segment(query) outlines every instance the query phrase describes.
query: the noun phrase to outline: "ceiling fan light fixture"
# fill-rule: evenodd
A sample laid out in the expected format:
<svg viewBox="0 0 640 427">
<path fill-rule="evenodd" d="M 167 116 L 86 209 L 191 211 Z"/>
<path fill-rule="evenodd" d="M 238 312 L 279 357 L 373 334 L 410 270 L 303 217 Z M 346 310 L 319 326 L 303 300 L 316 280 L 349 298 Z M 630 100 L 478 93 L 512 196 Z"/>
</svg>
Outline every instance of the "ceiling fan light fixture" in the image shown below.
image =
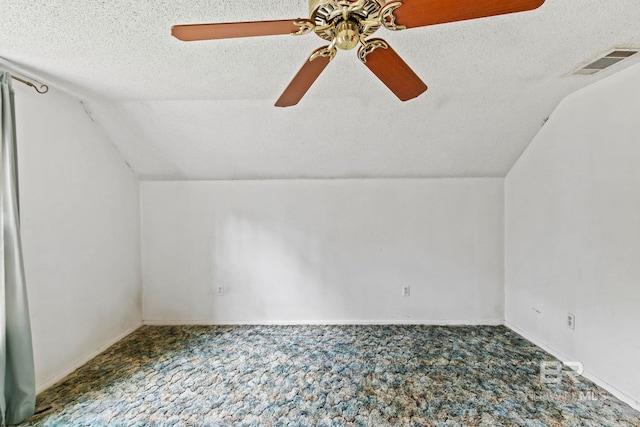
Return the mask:
<svg viewBox="0 0 640 427">
<path fill-rule="evenodd" d="M 358 57 L 402 102 L 414 98 L 427 91 L 427 86 L 393 49 L 383 39 L 368 39 L 381 27 L 393 31 L 519 12 L 536 9 L 546 0 L 309 0 L 309 18 L 286 20 L 177 25 L 172 27 L 172 34 L 180 40 L 188 41 L 289 34 L 299 36 L 313 33 L 330 44 L 315 50 L 305 62 L 276 103 L 280 108 L 297 104 L 337 53 L 337 49 L 350 50 L 359 45 Z"/>
<path fill-rule="evenodd" d="M 359 27 L 357 23 L 351 20 L 347 20 L 339 23 L 336 27 L 336 32 L 335 43 L 337 48 L 344 50 L 350 50 L 354 48 L 359 44 L 360 40 L 360 36 Z"/>
</svg>

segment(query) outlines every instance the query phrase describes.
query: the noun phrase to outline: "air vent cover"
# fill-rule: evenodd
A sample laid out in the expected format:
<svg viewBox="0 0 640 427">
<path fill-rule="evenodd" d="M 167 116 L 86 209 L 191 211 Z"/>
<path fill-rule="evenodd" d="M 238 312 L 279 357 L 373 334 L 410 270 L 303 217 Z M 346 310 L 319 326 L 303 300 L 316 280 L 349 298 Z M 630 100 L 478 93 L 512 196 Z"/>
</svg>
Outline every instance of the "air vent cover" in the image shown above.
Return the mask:
<svg viewBox="0 0 640 427">
<path fill-rule="evenodd" d="M 638 50 L 628 49 L 619 49 L 610 53 L 605 56 L 600 58 L 578 70 L 573 73 L 578 74 L 587 75 L 594 74 L 603 70 L 632 56 L 638 52 Z"/>
</svg>

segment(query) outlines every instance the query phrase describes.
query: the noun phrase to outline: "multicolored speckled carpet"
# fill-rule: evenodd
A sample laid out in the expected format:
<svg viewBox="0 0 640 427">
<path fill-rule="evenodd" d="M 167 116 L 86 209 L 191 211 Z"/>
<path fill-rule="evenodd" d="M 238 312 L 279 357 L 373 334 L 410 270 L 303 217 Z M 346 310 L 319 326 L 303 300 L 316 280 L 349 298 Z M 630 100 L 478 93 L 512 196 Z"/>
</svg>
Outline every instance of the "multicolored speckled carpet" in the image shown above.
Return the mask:
<svg viewBox="0 0 640 427">
<path fill-rule="evenodd" d="M 503 326 L 194 326 L 156 327 L 144 326 L 39 396 L 36 410 L 43 411 L 22 425 L 45 426 L 440 426 L 640 426 L 640 414 L 582 377 L 575 377 L 569 369 L 560 370 L 557 360 Z"/>
</svg>

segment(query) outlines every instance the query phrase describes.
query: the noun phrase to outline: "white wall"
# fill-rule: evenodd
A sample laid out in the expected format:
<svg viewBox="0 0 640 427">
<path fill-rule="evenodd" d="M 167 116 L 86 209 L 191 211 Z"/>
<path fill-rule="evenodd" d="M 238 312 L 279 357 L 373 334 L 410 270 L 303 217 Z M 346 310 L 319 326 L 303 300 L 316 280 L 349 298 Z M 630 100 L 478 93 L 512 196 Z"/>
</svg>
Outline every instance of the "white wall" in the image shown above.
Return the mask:
<svg viewBox="0 0 640 427">
<path fill-rule="evenodd" d="M 141 300 L 139 232 L 139 182 L 98 126 L 86 115 L 80 102 L 53 89 L 46 95 L 39 95 L 25 86 L 15 82 L 22 228 L 25 266 L 34 344 L 37 389 L 41 390 L 141 323 Z"/>
<path fill-rule="evenodd" d="M 503 178 L 479 179 L 353 180 L 162 182 L 141 182 L 144 297 L 144 318 L 146 323 L 177 323 L 366 322 L 503 323 Z M 411 285 L 411 297 L 401 297 L 402 285 Z M 226 288 L 223 296 L 215 295 L 218 284 Z"/>
<path fill-rule="evenodd" d="M 640 66 L 635 66 L 574 94 L 563 101 L 506 178 L 506 246 L 506 323 L 568 359 L 582 362 L 588 375 L 611 386 L 636 402 L 640 401 L 640 250 L 640 95 Z M 565 325 L 568 312 L 577 316 L 574 332 Z"/>
</svg>

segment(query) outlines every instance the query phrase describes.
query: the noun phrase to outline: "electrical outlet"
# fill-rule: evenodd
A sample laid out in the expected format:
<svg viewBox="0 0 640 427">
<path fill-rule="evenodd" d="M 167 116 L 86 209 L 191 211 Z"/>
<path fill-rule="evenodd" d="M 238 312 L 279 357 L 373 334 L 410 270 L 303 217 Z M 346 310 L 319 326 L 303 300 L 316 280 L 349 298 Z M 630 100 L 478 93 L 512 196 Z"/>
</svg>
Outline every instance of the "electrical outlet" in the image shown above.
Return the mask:
<svg viewBox="0 0 640 427">
<path fill-rule="evenodd" d="M 568 313 L 567 316 L 567 327 L 573 330 L 575 329 L 575 315 L 570 313 Z"/>
<path fill-rule="evenodd" d="M 222 285 L 218 285 L 217 288 L 217 295 L 220 296 L 224 295 L 224 286 Z"/>
<path fill-rule="evenodd" d="M 403 297 L 407 297 L 410 296 L 410 286 L 403 286 L 402 289 L 402 295 Z"/>
</svg>

